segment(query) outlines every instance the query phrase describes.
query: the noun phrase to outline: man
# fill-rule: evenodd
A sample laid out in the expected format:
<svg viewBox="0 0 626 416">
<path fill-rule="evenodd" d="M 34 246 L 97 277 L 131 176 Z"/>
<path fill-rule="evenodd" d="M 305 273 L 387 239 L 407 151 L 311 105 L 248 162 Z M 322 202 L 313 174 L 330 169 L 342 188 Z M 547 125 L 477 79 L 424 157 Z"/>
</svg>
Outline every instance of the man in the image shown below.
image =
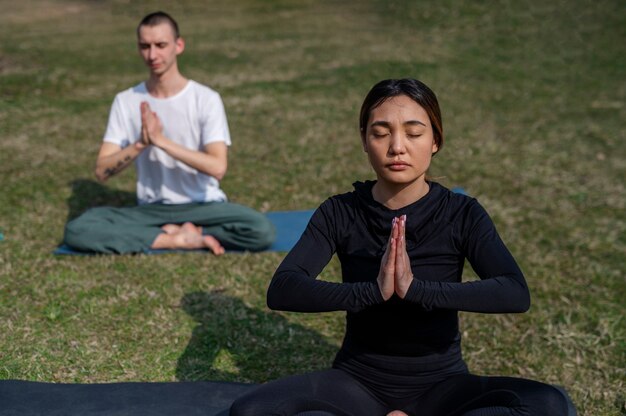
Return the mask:
<svg viewBox="0 0 626 416">
<path fill-rule="evenodd" d="M 217 255 L 224 253 L 225 249 L 261 250 L 272 243 L 274 236 L 273 226 L 263 214 L 243 206 L 227 202 L 218 184 L 227 171 L 227 151 L 231 141 L 223 104 L 218 93 L 207 87 L 186 78 L 178 71 L 177 58 L 184 50 L 185 44 L 174 18 L 163 12 L 157 12 L 144 17 L 137 29 L 139 53 L 150 70 L 148 80 L 117 95 L 111 109 L 107 129 L 97 158 L 96 177 L 103 182 L 126 168 L 134 161 L 137 169 L 137 188 L 138 206 L 122 208 L 102 207 L 92 209 L 67 224 L 65 231 L 65 243 L 78 250 L 107 253 L 122 253 L 141 252 L 151 249 L 188 249 L 205 248 Z"/>
</svg>

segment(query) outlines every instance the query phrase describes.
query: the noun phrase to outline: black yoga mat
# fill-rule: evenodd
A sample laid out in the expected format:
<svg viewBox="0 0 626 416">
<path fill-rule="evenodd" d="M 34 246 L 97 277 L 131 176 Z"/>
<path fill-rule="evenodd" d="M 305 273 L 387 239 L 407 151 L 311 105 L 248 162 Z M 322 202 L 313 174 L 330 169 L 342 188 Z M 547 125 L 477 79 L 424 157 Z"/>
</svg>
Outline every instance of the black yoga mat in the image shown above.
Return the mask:
<svg viewBox="0 0 626 416">
<path fill-rule="evenodd" d="M 235 399 L 256 385 L 252 384 L 202 381 L 194 382 L 168 382 L 146 383 L 140 382 L 97 384 L 64 384 L 9 380 L 0 381 L 0 416 L 7 416 L 106 416 L 170 416 L 174 415 L 199 416 L 226 416 L 230 406 Z"/>
<path fill-rule="evenodd" d="M 197 382 L 125 383 L 95 384 L 63 384 L 10 380 L 0 381 L 0 416 L 161 416 L 181 415 L 190 416 L 227 416 L 229 407 L 236 398 L 255 387 L 253 384 L 201 381 Z M 576 416 L 576 410 L 567 393 L 562 387 L 556 386 L 568 400 L 568 412 L 566 416 Z"/>
</svg>

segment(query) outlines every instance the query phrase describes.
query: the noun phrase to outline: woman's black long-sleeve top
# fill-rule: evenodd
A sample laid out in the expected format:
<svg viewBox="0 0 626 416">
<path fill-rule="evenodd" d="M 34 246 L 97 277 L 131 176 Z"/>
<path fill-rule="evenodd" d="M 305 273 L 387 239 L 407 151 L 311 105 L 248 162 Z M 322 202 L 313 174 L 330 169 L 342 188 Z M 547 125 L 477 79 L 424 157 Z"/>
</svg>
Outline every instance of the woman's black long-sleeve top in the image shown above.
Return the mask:
<svg viewBox="0 0 626 416">
<path fill-rule="evenodd" d="M 523 312 L 529 308 L 530 296 L 523 274 L 499 236 L 490 217 L 474 198 L 452 192 L 437 183 L 429 182 L 429 192 L 416 202 L 397 210 L 390 210 L 372 198 L 372 188 L 375 182 L 354 183 L 354 191 L 329 198 L 315 212 L 301 238 L 279 266 L 268 289 L 267 302 L 271 309 L 306 312 L 347 310 L 344 347 L 379 354 L 405 356 L 419 356 L 441 353 L 459 341 L 457 311 L 492 313 Z M 376 281 L 391 230 L 392 218 L 406 214 L 406 244 L 414 279 L 404 300 L 396 296 L 384 302 Z M 336 252 L 341 263 L 342 283 L 328 282 L 316 279 Z M 468 282 L 460 282 L 466 258 L 481 280 Z"/>
</svg>

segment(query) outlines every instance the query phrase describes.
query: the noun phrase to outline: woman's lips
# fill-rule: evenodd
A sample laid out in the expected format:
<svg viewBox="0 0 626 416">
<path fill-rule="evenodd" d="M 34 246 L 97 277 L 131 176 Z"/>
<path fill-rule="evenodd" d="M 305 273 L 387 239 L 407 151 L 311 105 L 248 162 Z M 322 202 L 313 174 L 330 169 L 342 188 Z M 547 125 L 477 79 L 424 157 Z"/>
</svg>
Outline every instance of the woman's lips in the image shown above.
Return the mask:
<svg viewBox="0 0 626 416">
<path fill-rule="evenodd" d="M 411 166 L 407 163 L 402 161 L 394 161 L 394 162 L 387 164 L 387 166 L 390 170 L 399 171 L 405 170 L 409 168 Z"/>
</svg>

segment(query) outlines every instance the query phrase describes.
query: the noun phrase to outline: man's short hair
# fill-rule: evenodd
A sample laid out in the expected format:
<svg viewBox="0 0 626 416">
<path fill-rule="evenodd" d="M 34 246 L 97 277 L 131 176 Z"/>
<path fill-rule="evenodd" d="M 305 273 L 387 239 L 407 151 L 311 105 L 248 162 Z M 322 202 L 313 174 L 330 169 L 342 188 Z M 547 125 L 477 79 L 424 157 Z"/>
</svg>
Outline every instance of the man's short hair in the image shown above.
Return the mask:
<svg viewBox="0 0 626 416">
<path fill-rule="evenodd" d="M 179 28 L 177 22 L 168 14 L 162 11 L 158 11 L 149 14 L 142 19 L 137 28 L 137 35 L 139 35 L 139 31 L 142 26 L 154 26 L 165 23 L 170 25 L 174 33 L 176 39 L 180 38 Z"/>
</svg>

